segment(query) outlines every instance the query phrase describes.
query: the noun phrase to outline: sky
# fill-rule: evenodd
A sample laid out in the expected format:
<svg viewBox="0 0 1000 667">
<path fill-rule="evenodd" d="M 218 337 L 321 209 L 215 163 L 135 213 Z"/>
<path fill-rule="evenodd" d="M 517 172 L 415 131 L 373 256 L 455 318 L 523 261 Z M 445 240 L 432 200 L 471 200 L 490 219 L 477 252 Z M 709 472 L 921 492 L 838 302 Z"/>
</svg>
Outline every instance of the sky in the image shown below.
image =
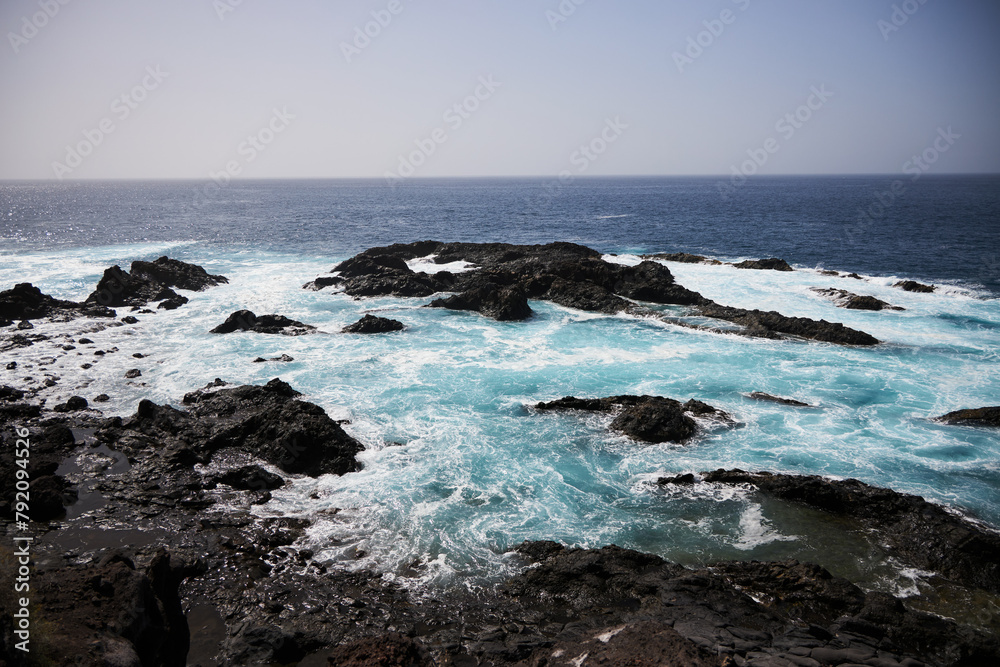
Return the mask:
<svg viewBox="0 0 1000 667">
<path fill-rule="evenodd" d="M 0 5 L 0 179 L 407 178 L 453 176 L 864 174 L 1000 172 L 1000 2 L 992 0 L 288 0 L 1 0 Z"/>
</svg>

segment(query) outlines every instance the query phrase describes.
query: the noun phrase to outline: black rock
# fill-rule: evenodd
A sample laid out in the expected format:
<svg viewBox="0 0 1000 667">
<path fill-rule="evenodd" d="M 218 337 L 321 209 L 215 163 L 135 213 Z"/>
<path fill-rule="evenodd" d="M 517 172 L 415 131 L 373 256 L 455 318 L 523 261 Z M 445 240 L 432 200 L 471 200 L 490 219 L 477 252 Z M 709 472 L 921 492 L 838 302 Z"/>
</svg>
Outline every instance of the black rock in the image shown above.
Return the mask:
<svg viewBox="0 0 1000 667">
<path fill-rule="evenodd" d="M 17 362 L 15 361 L 11 361 L 6 364 L 6 369 L 9 370 L 15 370 L 17 367 Z"/>
<path fill-rule="evenodd" d="M 995 593 L 1000 591 L 1000 560 L 996 556 L 1000 551 L 1000 535 L 920 497 L 870 486 L 857 480 L 831 480 L 816 476 L 800 476 L 766 473 L 750 473 L 739 470 L 719 470 L 705 475 L 705 481 L 726 484 L 750 483 L 766 494 L 786 500 L 801 502 L 822 510 L 856 519 L 869 529 L 875 529 L 882 543 L 891 554 L 914 567 L 936 571 L 963 585 L 982 588 Z"/>
<path fill-rule="evenodd" d="M 203 267 L 162 256 L 153 262 L 139 261 L 134 261 L 131 266 L 131 272 L 132 276 L 168 286 L 191 291 L 202 291 L 214 285 L 225 284 L 229 282 L 226 277 L 219 275 L 209 275 Z"/>
<path fill-rule="evenodd" d="M 323 276 L 303 285 L 303 289 L 309 289 L 314 291 L 318 291 L 327 287 L 337 285 L 343 282 L 343 279 L 335 276 Z"/>
<path fill-rule="evenodd" d="M 358 321 L 343 328 L 342 333 L 369 334 L 374 334 L 400 331 L 404 329 L 404 325 L 400 322 L 392 319 L 384 318 L 367 314 Z"/>
<path fill-rule="evenodd" d="M 110 396 L 106 394 L 102 393 L 97 396 L 93 399 L 96 402 L 106 402 L 110 401 Z"/>
<path fill-rule="evenodd" d="M 125 372 L 125 377 L 131 379 L 143 376 L 142 375 L 141 370 L 137 369 L 131 369 Z"/>
<path fill-rule="evenodd" d="M 267 491 L 281 488 L 284 484 L 284 480 L 279 476 L 268 471 L 257 465 L 250 465 L 227 471 L 214 477 L 215 480 L 241 490 Z"/>
<path fill-rule="evenodd" d="M 901 311 L 906 309 L 892 305 L 873 296 L 865 295 L 859 295 L 843 290 L 832 288 L 823 289 L 819 288 L 812 288 L 812 290 L 830 298 L 839 306 L 847 309 L 876 311 L 887 310 L 892 310 Z"/>
<path fill-rule="evenodd" d="M 318 406 L 298 399 L 299 393 L 280 380 L 275 379 L 263 386 L 250 385 L 230 388 L 220 381 L 211 384 L 205 389 L 187 394 L 183 400 L 186 410 L 157 405 L 147 400 L 141 401 L 135 414 L 117 426 L 112 424 L 102 430 L 99 436 L 133 457 L 142 454 L 162 457 L 169 466 L 188 468 L 198 462 L 207 463 L 215 452 L 224 448 L 232 448 L 258 457 L 289 473 L 316 476 L 323 474 L 344 474 L 361 468 L 354 456 L 364 447 L 351 437 Z"/>
<path fill-rule="evenodd" d="M 98 317 L 114 317 L 114 312 L 99 305 L 60 300 L 44 294 L 40 290 L 29 283 L 22 283 L 9 290 L 0 292 L 0 320 L 23 320 L 18 329 L 32 328 L 30 322 L 23 322 L 32 319 L 38 319 L 46 317 L 55 317 L 67 319 L 83 316 Z"/>
<path fill-rule="evenodd" d="M 258 316 L 248 310 L 240 310 L 231 314 L 224 323 L 212 329 L 210 333 L 221 334 L 226 334 L 238 331 L 248 331 L 265 334 L 302 335 L 315 331 L 315 327 L 290 319 L 284 316 L 271 314 Z"/>
<path fill-rule="evenodd" d="M 708 415 L 724 420 L 730 419 L 727 414 L 702 402 L 691 400 L 684 404 L 673 399 L 655 396 L 636 396 L 624 395 L 594 399 L 581 399 L 570 396 L 555 401 L 539 403 L 534 407 L 540 411 L 563 410 L 575 410 L 605 412 L 621 411 L 612 422 L 610 427 L 635 439 L 651 443 L 674 442 L 683 442 L 691 438 L 697 430 L 696 422 L 687 414 Z"/>
<path fill-rule="evenodd" d="M 453 296 L 432 301 L 428 306 L 459 310 L 477 311 L 488 317 L 501 321 L 520 321 L 529 318 L 533 313 L 529 306 L 524 292 L 516 288 L 504 288 L 492 285 L 472 289 Z"/>
<path fill-rule="evenodd" d="M 169 310 L 174 310 L 187 303 L 190 300 L 186 297 L 179 295 L 178 296 L 170 298 L 164 300 L 158 305 L 158 309 Z"/>
<path fill-rule="evenodd" d="M 833 323 L 822 320 L 817 321 L 800 317 L 788 317 L 774 311 L 749 310 L 722 306 L 714 304 L 701 306 L 699 310 L 703 315 L 740 324 L 750 330 L 757 331 L 757 335 L 765 335 L 769 333 L 790 335 L 808 339 L 839 344 L 865 346 L 877 345 L 880 341 L 869 334 L 847 327 L 840 323 Z"/>
<path fill-rule="evenodd" d="M 1000 406 L 986 407 L 972 409 L 966 409 L 950 412 L 936 419 L 949 424 L 1000 427 Z"/>
<path fill-rule="evenodd" d="M 910 280 L 896 282 L 893 286 L 910 292 L 925 293 L 932 293 L 936 290 L 936 286 L 923 284 Z"/>
<path fill-rule="evenodd" d="M 211 276 L 201 267 L 160 256 L 155 262 L 133 261 L 130 274 L 116 265 L 107 269 L 94 291 L 84 303 L 116 307 L 126 306 L 141 307 L 151 302 L 167 300 L 168 304 L 165 308 L 186 303 L 186 299 L 173 291 L 172 287 L 191 290 L 202 290 L 211 286 L 228 282 L 224 276 Z"/>
<path fill-rule="evenodd" d="M 64 403 L 58 405 L 52 409 L 57 412 L 68 412 L 88 409 L 88 403 L 85 398 L 78 396 L 72 396 Z"/>
<path fill-rule="evenodd" d="M 130 315 L 122 318 L 121 317 L 121 321 L 126 324 L 136 324 L 140 321 L 135 317 Z"/>
<path fill-rule="evenodd" d="M 778 258 L 766 258 L 768 259 L 748 260 L 734 264 L 735 268 L 744 269 L 767 270 L 785 271 L 786 273 L 794 270 L 785 260 Z"/>
<path fill-rule="evenodd" d="M 650 255 L 643 255 L 643 258 L 656 259 L 681 263 L 696 263 L 718 265 L 723 264 L 718 260 L 712 259 L 699 255 L 684 253 L 658 253 Z"/>
<path fill-rule="evenodd" d="M 19 322 L 17 326 L 17 330 L 30 330 L 35 329 L 33 325 L 29 320 L 24 320 Z"/>
<path fill-rule="evenodd" d="M 790 406 L 803 407 L 813 407 L 809 404 L 793 399 L 785 398 L 776 396 L 762 392 L 755 391 L 747 395 L 751 398 L 757 400 L 777 403 Z"/>
<path fill-rule="evenodd" d="M 94 341 L 88 338 L 79 338 L 78 343 L 82 345 L 93 344 Z"/>
<path fill-rule="evenodd" d="M 566 307 L 611 314 L 626 312 L 670 321 L 681 326 L 719 332 L 709 327 L 683 322 L 635 303 L 697 306 L 703 315 L 741 324 L 744 330 L 727 332 L 775 339 L 788 335 L 842 344 L 871 345 L 879 343 L 873 336 L 833 323 L 725 307 L 677 284 L 668 268 L 657 261 L 644 261 L 635 267 L 605 262 L 598 251 L 575 244 L 516 245 L 496 243 L 448 243 L 425 241 L 372 248 L 338 264 L 334 270 L 346 293 L 356 297 L 387 296 L 427 296 L 444 291 L 455 294 L 435 300 L 431 306 L 477 311 L 498 319 L 519 320 L 530 316 L 529 299 L 546 300 Z M 458 274 L 413 272 L 405 262 L 432 254 L 438 263 L 465 261 L 473 267 Z M 782 260 L 759 260 L 760 268 L 791 270 Z"/>
</svg>

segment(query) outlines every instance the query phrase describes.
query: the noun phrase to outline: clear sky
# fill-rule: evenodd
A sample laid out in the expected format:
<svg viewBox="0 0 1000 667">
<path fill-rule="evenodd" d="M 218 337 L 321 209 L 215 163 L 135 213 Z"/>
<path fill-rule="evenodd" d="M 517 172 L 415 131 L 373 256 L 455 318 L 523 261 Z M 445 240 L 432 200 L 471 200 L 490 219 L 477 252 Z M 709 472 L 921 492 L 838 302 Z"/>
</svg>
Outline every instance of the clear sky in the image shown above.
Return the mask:
<svg viewBox="0 0 1000 667">
<path fill-rule="evenodd" d="M 834 173 L 902 173 L 914 156 L 928 152 L 933 173 L 1000 172 L 1000 0 L 164 0 L 1 0 L 0 179 L 91 178 L 204 178 L 231 168 L 240 178 L 383 177 L 389 171 L 416 176 L 587 175 L 730 174 L 734 166 L 763 174 Z"/>
</svg>

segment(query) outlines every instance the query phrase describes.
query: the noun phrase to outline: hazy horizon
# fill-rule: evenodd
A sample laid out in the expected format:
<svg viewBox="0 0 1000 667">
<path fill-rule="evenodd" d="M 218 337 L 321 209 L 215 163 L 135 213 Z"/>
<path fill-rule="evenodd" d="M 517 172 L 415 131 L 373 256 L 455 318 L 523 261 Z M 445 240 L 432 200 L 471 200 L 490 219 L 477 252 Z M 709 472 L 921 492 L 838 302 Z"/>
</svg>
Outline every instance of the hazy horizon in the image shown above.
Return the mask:
<svg viewBox="0 0 1000 667">
<path fill-rule="evenodd" d="M 418 178 L 576 178 L 594 176 L 818 176 L 1000 174 L 1000 77 L 1000 4 L 990 0 L 845 0 L 837 2 L 722 0 L 660 4 L 645 0 L 613 4 L 596 0 L 486 2 L 369 0 L 330 6 L 315 0 L 296 0 L 273 7 L 245 0 L 185 0 L 166 7 L 111 0 L 96 6 L 70 0 L 11 0 L 0 8 L 5 43 L 0 68 L 6 94 L 0 104 L 0 180 L 177 180 L 380 179 L 396 184 Z"/>
</svg>

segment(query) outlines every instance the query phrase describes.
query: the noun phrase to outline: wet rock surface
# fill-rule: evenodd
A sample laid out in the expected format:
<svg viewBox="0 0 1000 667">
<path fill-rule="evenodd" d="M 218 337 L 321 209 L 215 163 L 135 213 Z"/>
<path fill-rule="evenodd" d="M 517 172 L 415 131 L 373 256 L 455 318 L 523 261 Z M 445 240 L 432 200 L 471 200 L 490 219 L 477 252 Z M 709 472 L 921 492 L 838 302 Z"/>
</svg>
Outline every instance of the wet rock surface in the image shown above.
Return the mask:
<svg viewBox="0 0 1000 667">
<path fill-rule="evenodd" d="M 89 412 L 40 414 L 23 422 L 33 438 L 33 475 L 58 477 L 75 488 L 101 494 L 107 502 L 77 519 L 40 524 L 34 551 L 38 609 L 39 644 L 60 664 L 205 665 L 291 664 L 388 665 L 846 665 L 895 666 L 995 664 L 1000 652 L 996 637 L 938 616 L 916 611 L 889 594 L 863 591 L 818 566 L 795 561 L 722 563 L 688 568 L 652 555 L 613 546 L 597 549 L 573 549 L 554 542 L 525 542 L 509 556 L 522 567 L 507 581 L 477 589 L 406 590 L 377 573 L 347 570 L 301 546 L 310 519 L 255 516 L 248 509 L 284 481 L 263 464 L 288 429 L 333 434 L 332 427 L 278 379 L 265 387 L 233 387 L 219 381 L 186 396 L 184 411 L 144 401 L 133 417 L 108 419 Z M 714 483 L 748 483 L 795 500 L 804 495 L 816 506 L 848 506 L 854 514 L 896 516 L 870 524 L 882 539 L 894 540 L 903 521 L 931 551 L 966 549 L 976 541 L 975 526 L 930 504 L 886 490 L 833 485 L 833 502 L 822 491 L 794 492 L 798 486 L 779 477 L 720 470 Z M 573 408 L 612 411 L 643 404 L 643 397 L 611 397 L 604 399 L 564 399 Z M 12 666 L 10 614 L 1 614 L 2 655 Z M 97 446 L 117 458 L 111 467 L 87 465 Z M 18 390 L 0 390 L 0 403 L 19 405 L 28 397 Z M 711 407 L 691 400 L 687 414 L 711 414 Z M 67 458 L 78 463 L 57 476 L 55 470 Z M 668 483 L 695 484 L 695 475 L 683 475 Z M 0 475 L 13 469 L 1 461 Z"/>
<path fill-rule="evenodd" d="M 226 334 L 241 331 L 245 331 L 264 334 L 301 335 L 314 332 L 317 328 L 291 319 L 281 315 L 269 314 L 259 316 L 248 310 L 239 310 L 227 317 L 226 321 L 209 331 L 215 334 Z"/>
<path fill-rule="evenodd" d="M 987 426 L 1000 427 L 1000 406 L 988 407 L 958 410 L 946 414 L 936 419 L 948 424 L 959 425 Z"/>
<path fill-rule="evenodd" d="M 358 321 L 343 328 L 342 333 L 365 334 L 371 334 L 386 333 L 404 330 L 404 325 L 400 322 L 396 320 L 366 314 Z"/>
<path fill-rule="evenodd" d="M 54 318 L 65 320 L 81 317 L 115 317 L 115 312 L 101 304 L 83 303 L 56 299 L 41 292 L 41 290 L 29 283 L 21 283 L 8 290 L 0 292 L 0 322 L 4 321 L 21 320 L 18 330 L 32 329 L 29 319 Z"/>
<path fill-rule="evenodd" d="M 814 407 L 809 404 L 795 399 L 793 399 L 775 396 L 764 392 L 755 391 L 748 394 L 749 398 L 756 400 L 768 402 L 772 402 L 784 405 L 798 407 Z"/>
<path fill-rule="evenodd" d="M 131 271 L 127 272 L 117 265 L 106 269 L 96 288 L 87 298 L 85 303 L 100 306 L 120 307 L 125 306 L 141 307 L 155 301 L 165 301 L 164 308 L 170 310 L 185 304 L 189 299 L 176 293 L 172 288 L 200 291 L 215 285 L 228 283 L 228 279 L 222 276 L 208 274 L 202 267 L 163 256 L 153 262 L 137 261 L 132 262 Z"/>
<path fill-rule="evenodd" d="M 936 287 L 933 285 L 922 284 L 918 282 L 910 280 L 896 282 L 893 286 L 904 290 L 905 291 L 920 293 L 932 293 L 936 291 Z"/>
<path fill-rule="evenodd" d="M 719 265 L 723 264 L 721 261 L 694 254 L 685 253 L 659 253 L 641 256 L 645 259 L 657 259 L 682 263 L 697 263 L 715 265 Z"/>
<path fill-rule="evenodd" d="M 812 290 L 833 300 L 838 306 L 846 309 L 875 311 L 888 310 L 902 311 L 906 309 L 888 303 L 873 296 L 867 295 L 858 295 L 845 290 L 830 288 L 825 289 L 819 288 L 812 288 Z"/>
<path fill-rule="evenodd" d="M 683 403 L 666 397 L 623 395 L 596 399 L 582 399 L 570 396 L 555 401 L 538 403 L 533 407 L 540 411 L 574 410 L 595 412 L 618 413 L 610 425 L 611 429 L 625 434 L 637 440 L 653 443 L 672 442 L 678 443 L 687 441 L 697 433 L 697 425 L 691 414 L 713 418 L 726 422 L 732 421 L 728 414 L 704 403 L 693 399 Z"/>
<path fill-rule="evenodd" d="M 576 244 L 561 242 L 542 245 L 479 244 L 426 241 L 372 248 L 338 264 L 334 269 L 335 276 L 322 277 L 305 288 L 320 289 L 320 280 L 341 286 L 345 293 L 358 298 L 378 296 L 425 297 L 446 291 L 454 294 L 433 300 L 431 306 L 474 311 L 498 320 L 515 321 L 531 317 L 530 300 L 542 300 L 585 311 L 612 314 L 624 312 L 662 319 L 695 329 L 717 330 L 672 319 L 634 302 L 693 307 L 700 315 L 739 324 L 744 335 L 774 338 L 790 336 L 848 345 L 877 345 L 875 337 L 839 324 L 722 306 L 676 283 L 670 269 L 656 261 L 645 260 L 634 266 L 606 262 L 598 251 Z M 447 271 L 428 273 L 412 271 L 407 261 L 432 256 L 435 264 L 468 263 L 470 270 L 454 273 Z M 792 270 L 781 260 L 756 260 L 753 268 Z"/>
<path fill-rule="evenodd" d="M 768 270 L 773 270 L 787 272 L 793 271 L 793 269 L 785 260 L 778 258 L 765 258 L 767 259 L 749 260 L 733 264 L 733 266 L 739 269 Z"/>
<path fill-rule="evenodd" d="M 766 473 L 752 473 L 736 469 L 714 471 L 703 476 L 706 482 L 728 484 L 751 484 L 763 493 L 780 499 L 798 502 L 835 514 L 858 519 L 866 528 L 876 530 L 884 547 L 894 556 L 915 567 L 936 572 L 965 586 L 979 588 L 995 593 L 1000 592 L 1000 533 L 962 517 L 920 497 L 871 486 L 857 480 L 832 480 L 817 476 L 802 476 Z"/>
</svg>

